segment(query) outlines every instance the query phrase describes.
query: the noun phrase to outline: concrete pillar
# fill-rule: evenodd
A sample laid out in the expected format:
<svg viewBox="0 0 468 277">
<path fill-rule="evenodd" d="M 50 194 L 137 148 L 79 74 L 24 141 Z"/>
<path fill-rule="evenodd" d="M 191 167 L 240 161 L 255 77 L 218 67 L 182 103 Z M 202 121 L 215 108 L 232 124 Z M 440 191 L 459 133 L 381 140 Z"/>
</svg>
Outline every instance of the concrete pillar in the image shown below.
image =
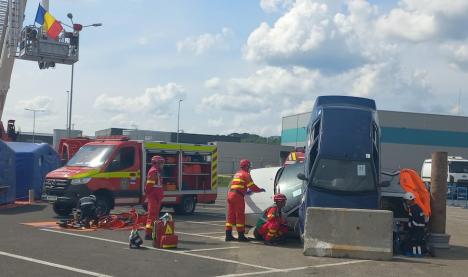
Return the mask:
<svg viewBox="0 0 468 277">
<path fill-rule="evenodd" d="M 431 235 L 429 240 L 429 244 L 433 250 L 438 249 L 445 249 L 449 248 L 449 242 L 450 236 L 446 234 L 446 202 L 447 196 L 448 156 L 448 152 L 434 152 L 432 155 L 431 178 L 431 208 L 430 229 Z"/>
<path fill-rule="evenodd" d="M 434 233 L 444 234 L 446 230 L 446 209 L 447 187 L 447 174 L 448 164 L 447 160 L 448 156 L 447 152 L 434 152 L 432 155 L 431 180 L 431 208 L 432 214 L 430 224 L 431 232 Z"/>
</svg>

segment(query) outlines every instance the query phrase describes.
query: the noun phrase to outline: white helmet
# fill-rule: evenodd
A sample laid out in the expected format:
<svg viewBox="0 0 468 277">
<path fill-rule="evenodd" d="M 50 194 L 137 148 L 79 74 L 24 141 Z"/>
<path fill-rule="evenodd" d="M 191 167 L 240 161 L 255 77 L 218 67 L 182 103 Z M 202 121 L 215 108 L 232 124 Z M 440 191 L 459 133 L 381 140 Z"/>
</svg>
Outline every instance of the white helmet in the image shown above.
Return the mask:
<svg viewBox="0 0 468 277">
<path fill-rule="evenodd" d="M 414 194 L 411 192 L 407 192 L 403 195 L 403 199 L 408 200 L 414 200 L 416 198 Z"/>
</svg>

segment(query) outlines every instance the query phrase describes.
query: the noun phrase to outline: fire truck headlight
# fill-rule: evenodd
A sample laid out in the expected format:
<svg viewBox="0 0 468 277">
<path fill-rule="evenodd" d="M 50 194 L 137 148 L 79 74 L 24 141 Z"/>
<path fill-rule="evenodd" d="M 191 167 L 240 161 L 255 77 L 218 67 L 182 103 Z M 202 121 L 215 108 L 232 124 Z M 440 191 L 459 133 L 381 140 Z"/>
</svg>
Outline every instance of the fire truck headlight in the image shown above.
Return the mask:
<svg viewBox="0 0 468 277">
<path fill-rule="evenodd" d="M 72 179 L 71 181 L 71 185 L 77 185 L 86 184 L 92 179 L 90 178 L 82 178 L 78 179 Z"/>
</svg>

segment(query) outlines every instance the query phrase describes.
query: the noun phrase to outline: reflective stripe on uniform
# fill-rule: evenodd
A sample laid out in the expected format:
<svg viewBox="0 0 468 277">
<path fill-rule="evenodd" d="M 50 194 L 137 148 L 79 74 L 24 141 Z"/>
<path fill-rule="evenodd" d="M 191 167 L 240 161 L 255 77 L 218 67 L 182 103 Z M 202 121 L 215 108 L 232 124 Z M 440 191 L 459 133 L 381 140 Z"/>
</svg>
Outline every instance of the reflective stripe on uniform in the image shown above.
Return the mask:
<svg viewBox="0 0 468 277">
<path fill-rule="evenodd" d="M 226 223 L 226 227 L 232 227 L 234 225 L 230 223 Z"/>
<path fill-rule="evenodd" d="M 424 224 L 418 223 L 413 220 L 412 223 L 414 226 L 420 227 L 424 227 L 426 225 Z"/>
<path fill-rule="evenodd" d="M 235 178 L 231 181 L 234 182 L 239 182 L 243 183 L 246 181 L 239 178 Z"/>
<path fill-rule="evenodd" d="M 236 224 L 236 227 L 244 227 L 244 224 Z"/>
<path fill-rule="evenodd" d="M 231 185 L 230 188 L 233 189 L 242 189 L 245 187 L 242 185 Z"/>
<path fill-rule="evenodd" d="M 249 182 L 251 183 L 248 183 L 247 187 L 251 187 L 251 186 L 255 185 L 254 182 Z"/>
<path fill-rule="evenodd" d="M 268 232 L 271 233 L 277 233 L 277 230 L 271 229 L 270 228 Z"/>
<path fill-rule="evenodd" d="M 156 182 L 152 180 L 147 180 L 147 183 L 150 184 L 155 184 Z"/>
<path fill-rule="evenodd" d="M 152 225 L 150 224 L 146 224 L 145 228 L 146 227 L 148 229 L 152 229 Z"/>
</svg>

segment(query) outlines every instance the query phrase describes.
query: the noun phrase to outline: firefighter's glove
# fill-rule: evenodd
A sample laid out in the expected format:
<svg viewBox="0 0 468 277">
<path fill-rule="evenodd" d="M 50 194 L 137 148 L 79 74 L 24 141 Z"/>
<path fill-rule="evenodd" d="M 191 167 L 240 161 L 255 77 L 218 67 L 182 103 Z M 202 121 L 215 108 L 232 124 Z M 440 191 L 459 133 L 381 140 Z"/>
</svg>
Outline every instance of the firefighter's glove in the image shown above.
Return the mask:
<svg viewBox="0 0 468 277">
<path fill-rule="evenodd" d="M 266 191 L 263 187 L 262 189 L 261 187 L 260 192 L 266 192 Z"/>
</svg>

